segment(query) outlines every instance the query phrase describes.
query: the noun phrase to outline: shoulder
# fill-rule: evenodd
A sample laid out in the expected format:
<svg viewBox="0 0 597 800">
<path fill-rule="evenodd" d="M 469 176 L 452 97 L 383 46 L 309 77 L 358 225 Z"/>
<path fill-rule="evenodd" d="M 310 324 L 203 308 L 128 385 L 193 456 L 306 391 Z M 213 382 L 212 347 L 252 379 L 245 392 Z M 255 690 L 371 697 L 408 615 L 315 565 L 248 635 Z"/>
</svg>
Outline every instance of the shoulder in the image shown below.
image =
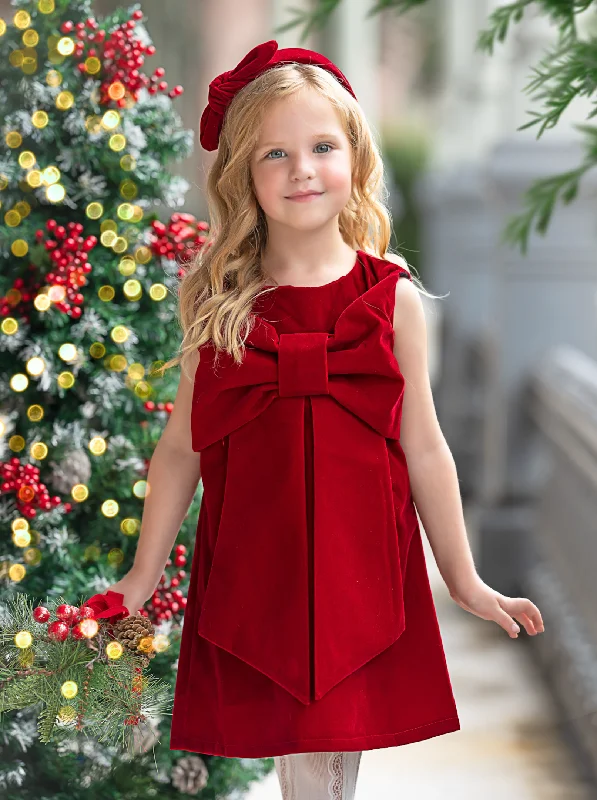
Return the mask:
<svg viewBox="0 0 597 800">
<path fill-rule="evenodd" d="M 401 256 L 397 254 L 386 252 L 382 257 L 370 253 L 366 253 L 370 268 L 377 282 L 392 274 L 396 274 L 400 277 L 403 276 L 411 279 L 410 269 L 405 259 Z"/>
</svg>

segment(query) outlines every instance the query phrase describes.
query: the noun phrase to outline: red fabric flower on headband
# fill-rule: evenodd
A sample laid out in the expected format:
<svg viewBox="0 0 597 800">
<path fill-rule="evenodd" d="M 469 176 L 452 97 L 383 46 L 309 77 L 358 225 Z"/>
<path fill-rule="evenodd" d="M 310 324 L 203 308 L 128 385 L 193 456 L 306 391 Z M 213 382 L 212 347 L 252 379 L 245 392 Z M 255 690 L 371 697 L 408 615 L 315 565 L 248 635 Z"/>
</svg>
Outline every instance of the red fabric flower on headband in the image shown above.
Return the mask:
<svg viewBox="0 0 597 800">
<path fill-rule="evenodd" d="M 95 594 L 86 601 L 84 605 L 89 606 L 94 610 L 96 619 L 110 618 L 115 621 L 129 615 L 129 611 L 127 607 L 123 605 L 124 595 L 121 593 L 108 590 L 105 594 Z"/>
<path fill-rule="evenodd" d="M 257 46 L 248 52 L 235 68 L 219 75 L 209 84 L 208 104 L 203 111 L 200 122 L 200 141 L 203 148 L 209 151 L 217 149 L 222 125 L 226 109 L 237 92 L 263 72 L 282 62 L 294 62 L 312 64 L 322 67 L 334 75 L 356 100 L 357 98 L 352 88 L 344 75 L 333 62 L 317 52 L 301 48 L 285 48 L 278 51 L 278 43 L 273 39 Z"/>
</svg>

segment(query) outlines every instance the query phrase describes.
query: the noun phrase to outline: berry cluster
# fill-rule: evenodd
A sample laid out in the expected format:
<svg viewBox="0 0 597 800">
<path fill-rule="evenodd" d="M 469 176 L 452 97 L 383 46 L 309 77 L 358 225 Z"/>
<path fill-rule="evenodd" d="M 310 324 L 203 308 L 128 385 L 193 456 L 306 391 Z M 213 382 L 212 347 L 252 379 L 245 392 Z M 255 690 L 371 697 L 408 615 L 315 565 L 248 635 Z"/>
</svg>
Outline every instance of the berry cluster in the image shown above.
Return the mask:
<svg viewBox="0 0 597 800">
<path fill-rule="evenodd" d="M 18 457 L 14 457 L 6 462 L 0 462 L 0 495 L 14 492 L 16 506 L 19 514 L 26 518 L 33 519 L 37 514 L 36 508 L 42 511 L 48 511 L 62 502 L 59 496 L 50 496 L 46 486 L 39 481 L 40 471 L 38 467 L 29 463 L 22 465 Z M 65 512 L 70 512 L 73 505 L 67 501 L 64 505 Z"/>
<path fill-rule="evenodd" d="M 187 599 L 179 588 L 180 582 L 186 577 L 186 573 L 183 569 L 179 569 L 175 576 L 171 577 L 168 584 L 166 574 L 162 574 L 157 587 L 148 603 L 149 608 L 145 608 L 140 612 L 155 624 L 163 620 L 168 620 L 186 608 Z M 185 545 L 179 544 L 174 547 L 174 560 L 170 559 L 166 562 L 166 567 L 172 566 L 181 567 L 185 566 L 187 561 L 186 555 L 187 549 Z"/>
<path fill-rule="evenodd" d="M 54 265 L 54 270 L 47 273 L 45 277 L 46 284 L 65 287 L 65 297 L 54 302 L 54 307 L 60 311 L 76 319 L 80 318 L 82 311 L 81 306 L 84 300 L 83 294 L 79 290 L 88 283 L 85 275 L 91 273 L 92 267 L 88 260 L 88 254 L 98 243 L 97 237 L 92 235 L 83 237 L 82 233 L 84 229 L 82 224 L 70 221 L 66 226 L 59 225 L 55 219 L 49 219 L 46 223 L 47 232 L 51 234 L 54 238 L 49 238 L 43 229 L 36 230 L 36 241 L 44 244 Z"/>
<path fill-rule="evenodd" d="M 95 611 L 89 606 L 82 606 L 78 607 L 67 604 L 62 604 L 57 607 L 56 612 L 57 619 L 48 624 L 48 635 L 50 639 L 62 642 L 66 640 L 70 634 L 72 638 L 80 640 L 85 638 L 79 623 L 86 619 L 95 619 Z M 43 606 L 38 606 L 33 611 L 33 617 L 36 622 L 44 624 L 48 623 L 50 619 L 50 611 Z"/>
<path fill-rule="evenodd" d="M 199 221 L 190 213 L 174 212 L 166 224 L 158 220 L 151 222 L 152 230 L 150 240 L 150 248 L 155 256 L 165 258 L 173 261 L 177 260 L 187 262 L 191 260 L 196 250 L 202 247 L 206 240 L 205 232 L 209 229 L 208 222 Z"/>
<path fill-rule="evenodd" d="M 146 86 L 149 94 L 168 91 L 168 84 L 163 78 L 166 71 L 159 66 L 150 77 L 141 71 L 146 56 L 155 55 L 155 46 L 149 45 L 145 46 L 140 38 L 134 34 L 137 22 L 143 19 L 143 12 L 135 9 L 130 18 L 110 32 L 100 29 L 97 21 L 93 17 L 75 25 L 71 20 L 63 22 L 60 30 L 66 35 L 74 33 L 76 39 L 74 56 L 81 60 L 77 67 L 84 74 L 94 75 L 99 72 L 101 77 L 100 94 L 100 104 L 107 105 L 114 101 L 118 107 L 124 107 L 138 100 L 140 90 Z M 177 85 L 168 92 L 169 97 L 173 98 L 183 94 L 183 86 Z"/>
</svg>

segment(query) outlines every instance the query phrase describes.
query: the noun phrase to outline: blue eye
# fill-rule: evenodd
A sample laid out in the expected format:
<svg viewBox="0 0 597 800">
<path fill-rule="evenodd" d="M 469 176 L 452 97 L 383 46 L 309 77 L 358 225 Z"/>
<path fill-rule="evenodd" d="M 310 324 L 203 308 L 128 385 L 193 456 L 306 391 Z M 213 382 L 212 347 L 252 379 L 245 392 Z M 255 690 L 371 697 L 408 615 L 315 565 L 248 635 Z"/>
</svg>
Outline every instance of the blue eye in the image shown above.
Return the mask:
<svg viewBox="0 0 597 800">
<path fill-rule="evenodd" d="M 280 160 L 276 158 L 269 158 L 274 153 L 280 153 L 285 151 L 278 149 L 276 150 L 272 150 L 264 157 L 269 160 Z M 327 154 L 334 147 L 327 143 L 320 143 L 315 147 L 321 147 L 321 146 L 329 148 L 329 150 L 318 153 L 321 154 Z"/>
</svg>

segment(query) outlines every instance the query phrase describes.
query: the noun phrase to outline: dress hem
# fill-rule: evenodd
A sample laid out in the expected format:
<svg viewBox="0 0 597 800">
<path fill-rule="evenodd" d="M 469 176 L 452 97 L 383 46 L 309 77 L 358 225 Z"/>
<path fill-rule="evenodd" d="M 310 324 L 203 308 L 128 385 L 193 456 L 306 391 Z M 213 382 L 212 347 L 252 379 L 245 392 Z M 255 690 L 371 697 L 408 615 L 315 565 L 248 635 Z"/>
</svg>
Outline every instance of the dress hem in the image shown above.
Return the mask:
<svg viewBox="0 0 597 800">
<path fill-rule="evenodd" d="M 352 751 L 377 749 L 408 744 L 460 730 L 461 726 L 458 715 L 394 733 L 368 735 L 350 738 L 337 737 L 290 741 L 256 745 L 228 744 L 210 741 L 204 741 L 184 736 L 179 737 L 173 736 L 170 741 L 170 750 L 179 750 L 232 758 L 265 758 L 292 753 Z"/>
</svg>

